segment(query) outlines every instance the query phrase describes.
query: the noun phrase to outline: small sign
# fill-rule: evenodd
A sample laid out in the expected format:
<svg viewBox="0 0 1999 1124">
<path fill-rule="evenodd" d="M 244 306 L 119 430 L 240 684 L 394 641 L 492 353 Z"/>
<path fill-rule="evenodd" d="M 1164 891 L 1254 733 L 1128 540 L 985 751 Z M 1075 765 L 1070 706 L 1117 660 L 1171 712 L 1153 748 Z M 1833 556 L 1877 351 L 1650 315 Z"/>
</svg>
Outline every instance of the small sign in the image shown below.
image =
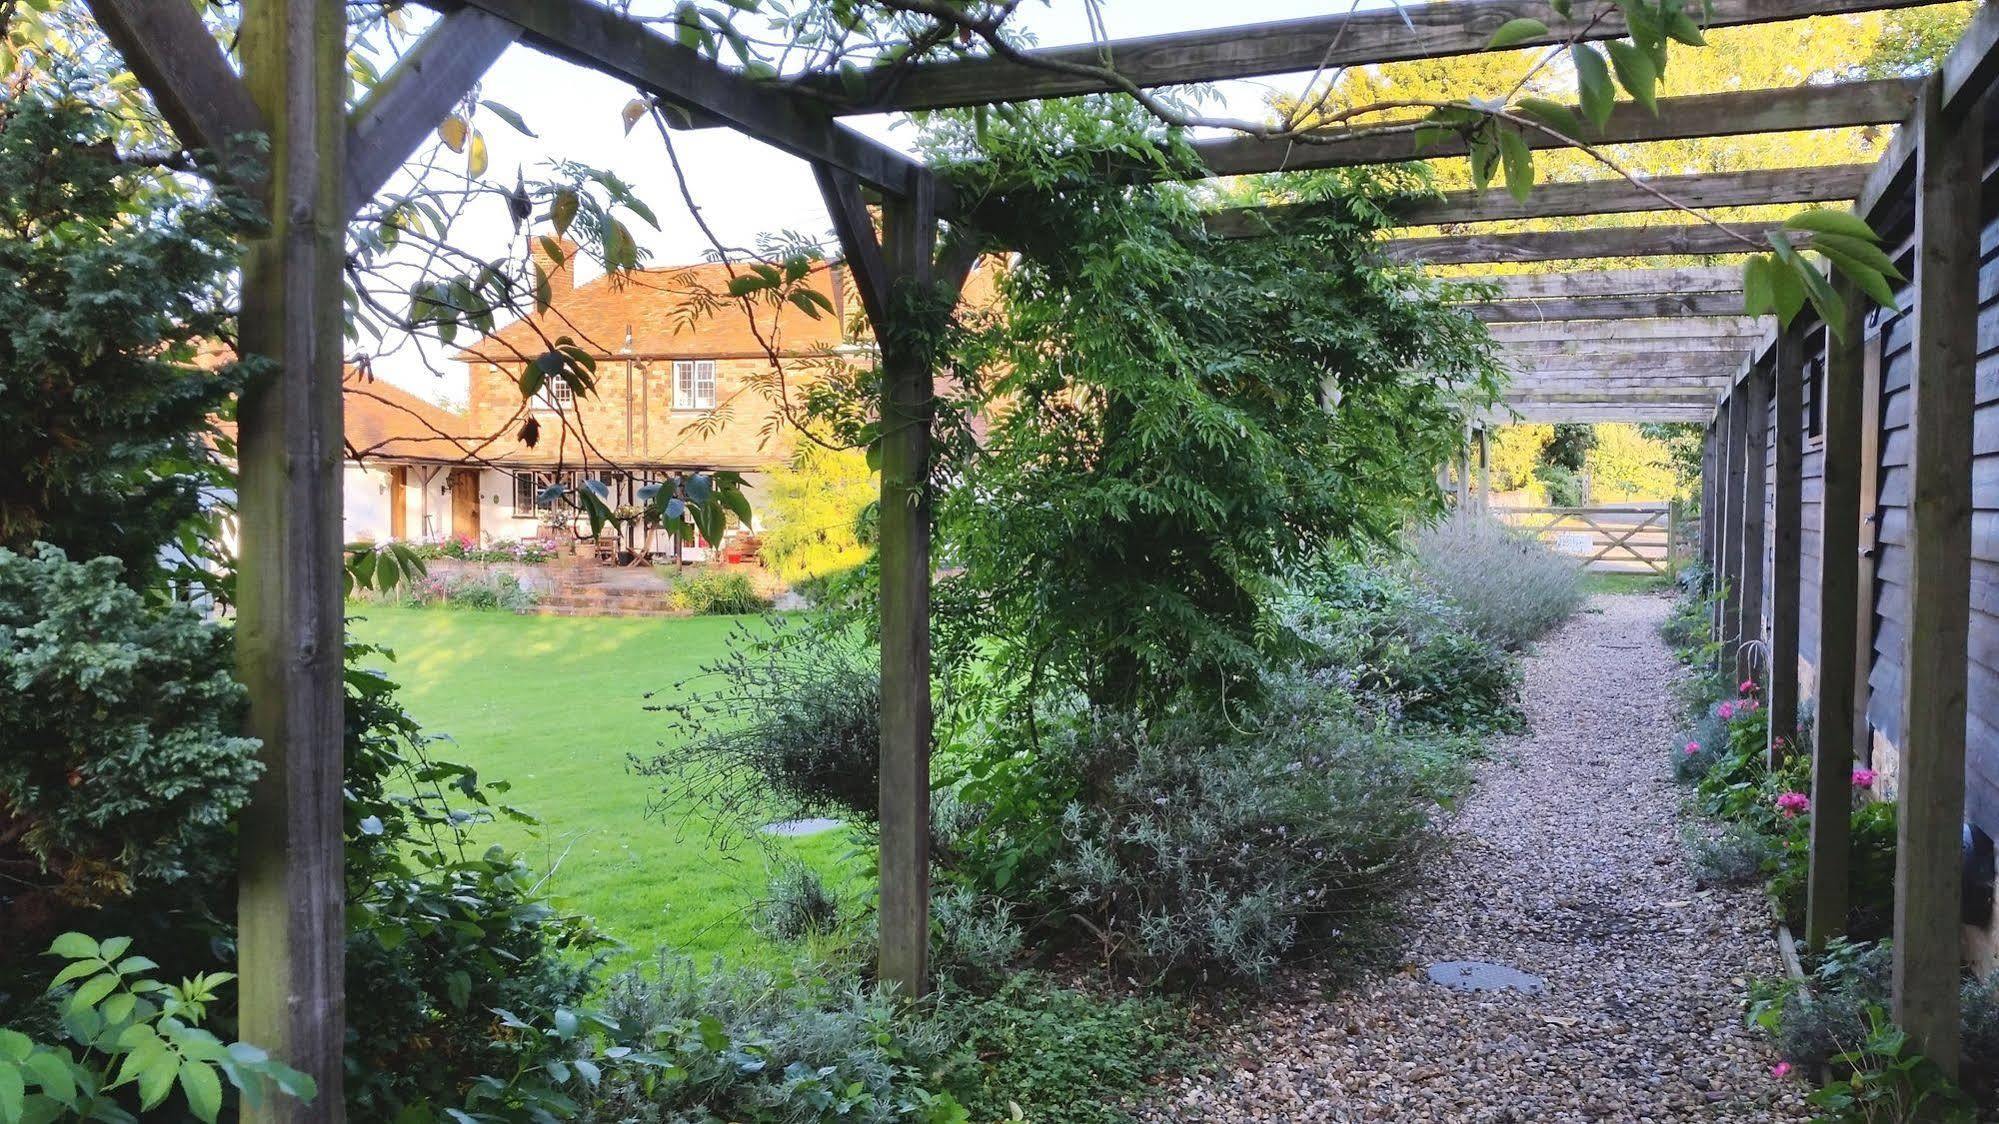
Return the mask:
<svg viewBox="0 0 1999 1124">
<path fill-rule="evenodd" d="M 1567 531 L 1555 533 L 1555 549 L 1559 552 L 1569 554 L 1578 554 L 1593 553 L 1595 544 L 1592 533 L 1584 531 Z"/>
</svg>

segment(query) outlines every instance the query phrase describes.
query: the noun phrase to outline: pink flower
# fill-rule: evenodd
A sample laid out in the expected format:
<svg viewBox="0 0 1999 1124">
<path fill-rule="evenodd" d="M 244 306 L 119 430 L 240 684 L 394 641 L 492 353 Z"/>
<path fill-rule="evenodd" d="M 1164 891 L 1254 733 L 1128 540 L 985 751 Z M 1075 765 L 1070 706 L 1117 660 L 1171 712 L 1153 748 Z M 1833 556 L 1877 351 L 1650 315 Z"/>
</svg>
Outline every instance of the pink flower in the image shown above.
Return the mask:
<svg viewBox="0 0 1999 1124">
<path fill-rule="evenodd" d="M 1792 1073 L 1792 1065 L 1788 1062 L 1780 1062 L 1770 1068 L 1770 1072 L 1773 1078 L 1781 1080 L 1786 1078 Z"/>
<path fill-rule="evenodd" d="M 1757 701 L 1751 697 L 1740 700 L 1737 710 L 1741 713 L 1748 713 L 1757 709 L 1758 705 Z"/>
<path fill-rule="evenodd" d="M 1786 818 L 1792 818 L 1808 809 L 1810 805 L 1810 799 L 1807 794 L 1800 792 L 1787 792 L 1776 797 L 1775 803 Z"/>
<path fill-rule="evenodd" d="M 1750 695 L 1756 693 L 1757 689 L 1757 685 L 1753 679 L 1746 679 L 1739 684 L 1739 693 L 1745 695 Z"/>
<path fill-rule="evenodd" d="M 1694 741 L 1688 741 L 1684 748 L 1685 755 L 1693 755 L 1699 752 L 1700 746 L 1698 742 Z"/>
<path fill-rule="evenodd" d="M 1717 709 L 1717 713 L 1719 717 L 1725 720 L 1732 719 L 1734 715 L 1734 706 L 1730 703 L 1725 702 L 1720 704 Z"/>
<path fill-rule="evenodd" d="M 1865 768 L 1855 768 L 1851 775 L 1851 783 L 1853 787 L 1862 788 L 1871 788 L 1878 777 L 1873 770 Z"/>
</svg>

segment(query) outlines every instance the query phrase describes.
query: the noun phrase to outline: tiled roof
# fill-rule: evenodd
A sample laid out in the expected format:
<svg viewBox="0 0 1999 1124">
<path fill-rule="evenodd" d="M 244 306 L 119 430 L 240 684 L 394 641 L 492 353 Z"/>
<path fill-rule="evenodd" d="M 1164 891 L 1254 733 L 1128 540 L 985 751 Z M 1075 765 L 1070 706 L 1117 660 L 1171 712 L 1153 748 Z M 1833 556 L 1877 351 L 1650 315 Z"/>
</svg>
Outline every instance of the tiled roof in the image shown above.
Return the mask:
<svg viewBox="0 0 1999 1124">
<path fill-rule="evenodd" d="M 466 458 L 479 441 L 470 433 L 467 417 L 436 405 L 350 366 L 343 377 L 343 409 L 347 457 L 358 453 L 365 459 L 372 458 L 456 461 Z"/>
</svg>

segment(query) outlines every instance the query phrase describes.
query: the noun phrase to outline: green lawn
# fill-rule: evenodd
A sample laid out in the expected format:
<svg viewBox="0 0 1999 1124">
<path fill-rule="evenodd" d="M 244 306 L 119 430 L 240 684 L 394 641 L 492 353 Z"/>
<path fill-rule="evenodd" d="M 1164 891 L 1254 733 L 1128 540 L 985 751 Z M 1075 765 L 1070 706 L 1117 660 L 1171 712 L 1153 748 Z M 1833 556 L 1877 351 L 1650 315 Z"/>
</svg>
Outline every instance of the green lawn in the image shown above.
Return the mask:
<svg viewBox="0 0 1999 1124">
<path fill-rule="evenodd" d="M 1631 573 L 1590 571 L 1583 575 L 1583 588 L 1587 594 L 1633 594 L 1662 592 L 1671 588 L 1671 582 L 1666 577 L 1648 572 Z"/>
<path fill-rule="evenodd" d="M 691 955 L 704 964 L 715 955 L 758 961 L 776 955 L 749 930 L 747 911 L 766 886 L 771 858 L 761 846 L 717 844 L 706 823 L 684 818 L 667 823 L 645 812 L 654 781 L 630 774 L 627 756 L 659 753 L 666 720 L 645 710 L 647 691 L 667 692 L 719 652 L 736 618 L 640 619 L 545 617 L 447 608 L 411 608 L 350 605 L 352 635 L 396 652 L 388 671 L 402 685 L 405 704 L 430 732 L 448 735 L 456 744 L 438 746 L 437 755 L 477 767 L 483 779 L 513 783 L 505 799 L 544 821 L 540 831 L 502 822 L 480 828 L 481 838 L 521 848 L 538 868 L 547 870 L 556 902 L 588 914 L 640 956 L 662 946 Z M 776 846 L 829 872 L 853 847 L 847 832 L 837 830 Z"/>
</svg>

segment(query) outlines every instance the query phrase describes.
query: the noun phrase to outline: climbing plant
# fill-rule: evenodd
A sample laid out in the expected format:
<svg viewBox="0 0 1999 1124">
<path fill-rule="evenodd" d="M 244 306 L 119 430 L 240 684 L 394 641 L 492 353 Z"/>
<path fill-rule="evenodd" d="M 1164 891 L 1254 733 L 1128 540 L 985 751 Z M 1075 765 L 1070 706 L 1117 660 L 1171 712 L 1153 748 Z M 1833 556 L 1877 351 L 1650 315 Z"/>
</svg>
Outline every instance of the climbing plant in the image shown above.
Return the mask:
<svg viewBox="0 0 1999 1124">
<path fill-rule="evenodd" d="M 1124 187 L 1092 174 L 1106 151 L 1133 154 L 1179 172 L 1192 158 L 1182 143 L 1127 101 L 1095 98 L 1023 109 L 983 123 L 970 114 L 936 123 L 927 148 L 967 194 L 1003 200 L 996 238 L 1022 254 L 999 278 L 1001 311 L 968 312 L 949 357 L 963 388 L 990 416 L 984 442 L 967 459 L 940 469 L 940 548 L 955 563 L 944 630 L 964 655 L 996 638 L 999 666 L 1020 682 L 1051 676 L 1108 705 L 1151 704 L 1191 687 L 1223 695 L 1278 641 L 1268 594 L 1289 569 L 1330 541 L 1387 541 L 1412 514 L 1438 506 L 1434 470 L 1457 446 L 1466 412 L 1492 403 L 1499 387 L 1480 325 L 1445 303 L 1453 288 L 1381 261 L 1371 245 L 1385 219 L 1378 195 L 1405 187 L 1360 173 L 1314 177 L 1308 188 L 1327 206 L 1285 238 L 1229 240 L 1204 235 L 1195 191 L 1176 185 Z"/>
</svg>

